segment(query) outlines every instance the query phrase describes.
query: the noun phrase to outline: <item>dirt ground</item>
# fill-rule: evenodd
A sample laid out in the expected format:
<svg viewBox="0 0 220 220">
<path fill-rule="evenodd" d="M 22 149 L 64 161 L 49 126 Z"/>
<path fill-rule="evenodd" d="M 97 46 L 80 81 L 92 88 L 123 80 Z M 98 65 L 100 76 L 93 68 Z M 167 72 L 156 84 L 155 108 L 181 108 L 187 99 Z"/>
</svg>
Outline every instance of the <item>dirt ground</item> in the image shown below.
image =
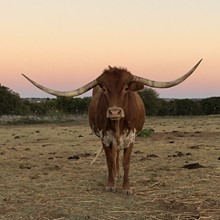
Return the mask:
<svg viewBox="0 0 220 220">
<path fill-rule="evenodd" d="M 4 220 L 31 219 L 37 220 L 68 219 L 78 220 L 83 219 L 125 219 L 132 219 L 191 220 L 195 219 L 206 220 L 220 220 L 220 116 L 218 117 L 188 117 L 166 118 L 147 118 L 145 127 L 149 127 L 155 130 L 154 134 L 146 138 L 138 137 L 134 146 L 131 163 L 130 180 L 135 193 L 131 196 L 124 195 L 121 188 L 122 180 L 120 179 L 117 184 L 117 192 L 105 192 L 105 185 L 107 178 L 107 171 L 104 152 L 90 168 L 90 164 L 101 145 L 99 139 L 92 134 L 87 122 L 73 121 L 72 123 L 41 125 L 0 125 L 0 219 Z"/>
</svg>

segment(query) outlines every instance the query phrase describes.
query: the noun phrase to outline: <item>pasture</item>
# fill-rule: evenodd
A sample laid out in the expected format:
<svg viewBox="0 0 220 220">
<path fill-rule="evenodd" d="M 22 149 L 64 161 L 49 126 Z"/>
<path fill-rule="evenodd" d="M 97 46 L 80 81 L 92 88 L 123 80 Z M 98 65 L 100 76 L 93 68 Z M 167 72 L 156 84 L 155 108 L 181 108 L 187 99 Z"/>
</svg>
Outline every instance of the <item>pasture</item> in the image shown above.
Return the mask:
<svg viewBox="0 0 220 220">
<path fill-rule="evenodd" d="M 146 119 L 146 127 L 151 127 L 155 131 L 150 137 L 137 137 L 132 154 L 130 174 L 130 181 L 135 193 L 131 196 L 124 195 L 121 188 L 121 178 L 117 184 L 117 193 L 105 192 L 105 185 L 107 178 L 107 170 L 104 152 L 90 168 L 90 164 L 101 145 L 100 141 L 91 131 L 86 120 L 76 120 L 68 123 L 21 125 L 0 125 L 0 219 L 5 220 L 18 219 L 33 220 L 59 219 L 72 220 L 95 219 L 99 220 L 106 219 L 121 219 L 184 220 L 198 219 L 203 220 L 220 220 L 220 117 L 178 117 L 166 118 L 152 117 Z"/>
</svg>

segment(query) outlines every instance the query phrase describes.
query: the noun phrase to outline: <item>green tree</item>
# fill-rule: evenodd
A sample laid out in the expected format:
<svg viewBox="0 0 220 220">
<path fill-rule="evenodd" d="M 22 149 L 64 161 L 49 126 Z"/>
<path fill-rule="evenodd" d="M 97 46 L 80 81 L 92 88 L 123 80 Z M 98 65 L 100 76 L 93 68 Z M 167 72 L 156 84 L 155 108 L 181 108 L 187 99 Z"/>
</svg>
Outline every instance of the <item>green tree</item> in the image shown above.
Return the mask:
<svg viewBox="0 0 220 220">
<path fill-rule="evenodd" d="M 201 105 L 199 101 L 198 100 L 186 99 L 172 99 L 174 100 L 166 101 L 164 107 L 166 110 L 166 112 L 164 114 L 177 116 L 182 115 L 201 115 L 202 113 Z M 161 111 L 160 109 L 159 112 Z"/>
<path fill-rule="evenodd" d="M 87 97 L 81 98 L 77 97 L 77 98 L 58 97 L 57 100 L 57 105 L 56 105 L 58 110 L 64 112 L 64 113 L 75 114 L 83 114 L 87 113 L 89 104 L 91 100 L 91 97 Z"/>
<path fill-rule="evenodd" d="M 145 89 L 139 92 L 139 94 L 141 97 L 143 101 L 145 107 L 146 113 L 146 115 L 156 115 L 159 108 L 160 104 L 159 94 L 154 90 L 151 88 L 145 88 Z"/>
<path fill-rule="evenodd" d="M 208 115 L 215 114 L 220 114 L 220 97 L 210 97 L 212 98 L 207 98 L 202 100 L 201 103 L 202 110 L 204 114 Z"/>
<path fill-rule="evenodd" d="M 29 109 L 24 103 L 18 94 L 14 92 L 8 88 L 0 85 L 0 115 L 20 115 L 25 114 L 30 111 Z"/>
<path fill-rule="evenodd" d="M 170 115 L 170 112 L 169 101 L 163 100 L 165 99 L 159 99 L 159 107 L 157 113 L 158 116 L 163 116 Z"/>
</svg>

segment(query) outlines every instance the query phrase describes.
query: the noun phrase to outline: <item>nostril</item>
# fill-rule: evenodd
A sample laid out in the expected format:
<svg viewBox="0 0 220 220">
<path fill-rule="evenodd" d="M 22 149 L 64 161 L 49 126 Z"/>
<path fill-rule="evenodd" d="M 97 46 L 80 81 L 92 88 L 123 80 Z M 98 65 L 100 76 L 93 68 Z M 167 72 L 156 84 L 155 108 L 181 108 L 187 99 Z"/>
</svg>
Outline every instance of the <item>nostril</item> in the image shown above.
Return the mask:
<svg viewBox="0 0 220 220">
<path fill-rule="evenodd" d="M 123 117 L 124 117 L 124 115 L 123 110 L 119 107 L 110 107 L 107 112 L 107 118 L 116 119 L 116 118 L 119 119 Z"/>
</svg>

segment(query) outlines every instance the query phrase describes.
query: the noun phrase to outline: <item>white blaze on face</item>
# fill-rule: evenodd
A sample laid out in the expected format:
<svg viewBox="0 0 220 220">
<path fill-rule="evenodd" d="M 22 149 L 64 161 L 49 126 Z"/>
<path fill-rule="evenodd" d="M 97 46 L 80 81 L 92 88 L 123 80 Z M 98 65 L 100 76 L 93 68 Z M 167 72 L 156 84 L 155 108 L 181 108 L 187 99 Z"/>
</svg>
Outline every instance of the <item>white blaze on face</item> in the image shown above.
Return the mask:
<svg viewBox="0 0 220 220">
<path fill-rule="evenodd" d="M 114 132 L 112 130 L 106 131 L 108 132 L 104 135 L 102 131 L 102 130 L 97 132 L 96 135 L 101 138 L 102 143 L 106 146 L 110 146 L 110 145 L 112 142 L 115 147 L 116 145 L 118 149 L 124 149 L 128 147 L 132 143 L 134 143 L 136 134 L 136 129 L 132 130 L 124 130 L 121 135 L 120 138 L 120 144 L 118 145 L 116 140 Z"/>
</svg>

